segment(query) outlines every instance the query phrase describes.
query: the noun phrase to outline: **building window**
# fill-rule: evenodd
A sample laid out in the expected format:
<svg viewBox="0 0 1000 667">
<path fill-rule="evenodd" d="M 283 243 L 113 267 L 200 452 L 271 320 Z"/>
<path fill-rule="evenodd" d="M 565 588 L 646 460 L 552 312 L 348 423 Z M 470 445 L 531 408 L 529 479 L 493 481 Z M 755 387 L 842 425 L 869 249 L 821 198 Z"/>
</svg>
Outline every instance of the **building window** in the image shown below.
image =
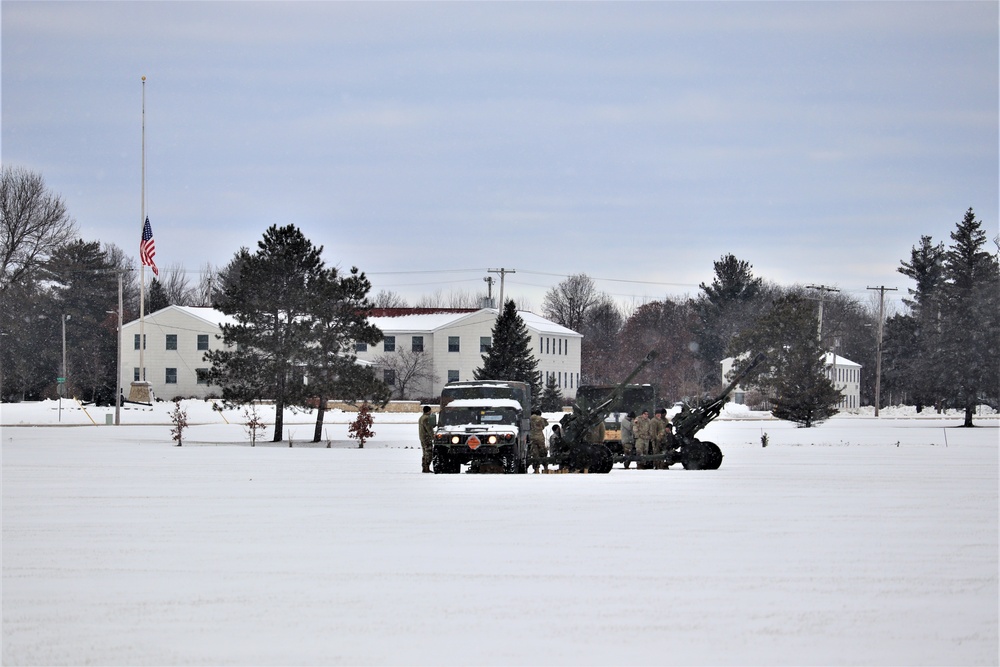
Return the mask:
<svg viewBox="0 0 1000 667">
<path fill-rule="evenodd" d="M 447 370 L 447 382 L 459 382 L 459 370 Z"/>
<path fill-rule="evenodd" d="M 480 353 L 488 353 L 491 347 L 491 336 L 480 337 Z"/>
<path fill-rule="evenodd" d="M 395 336 L 385 336 L 383 341 L 384 347 L 384 352 L 391 352 L 395 351 Z"/>
<path fill-rule="evenodd" d="M 563 343 L 562 339 L 558 339 L 558 354 L 562 355 L 562 343 Z"/>
<path fill-rule="evenodd" d="M 448 336 L 448 352 L 460 352 L 460 336 Z"/>
<path fill-rule="evenodd" d="M 411 349 L 414 352 L 424 352 L 424 345 L 423 336 L 412 336 Z"/>
<path fill-rule="evenodd" d="M 197 368 L 196 370 L 197 384 L 208 384 L 208 378 L 209 368 Z"/>
<path fill-rule="evenodd" d="M 133 381 L 137 382 L 140 381 L 140 371 L 139 367 L 134 367 L 133 371 Z"/>
<path fill-rule="evenodd" d="M 165 384 L 177 384 L 177 368 L 165 368 Z"/>
<path fill-rule="evenodd" d="M 135 351 L 140 349 L 139 344 L 140 335 L 135 333 L 134 338 L 134 347 Z M 145 350 L 145 343 L 147 342 L 144 335 L 143 340 L 144 344 L 143 347 Z"/>
<path fill-rule="evenodd" d="M 197 350 L 209 350 L 209 334 L 197 334 Z"/>
<path fill-rule="evenodd" d="M 548 354 L 549 352 L 549 343 L 550 339 L 549 338 L 545 338 L 545 353 Z"/>
<path fill-rule="evenodd" d="M 356 343 L 355 344 L 355 351 L 358 352 L 367 352 L 367 343 L 362 342 L 358 342 Z"/>
<path fill-rule="evenodd" d="M 383 380 L 386 385 L 391 386 L 395 385 L 395 369 L 383 369 Z"/>
<path fill-rule="evenodd" d="M 166 350 L 177 350 L 177 334 L 166 334 Z"/>
</svg>

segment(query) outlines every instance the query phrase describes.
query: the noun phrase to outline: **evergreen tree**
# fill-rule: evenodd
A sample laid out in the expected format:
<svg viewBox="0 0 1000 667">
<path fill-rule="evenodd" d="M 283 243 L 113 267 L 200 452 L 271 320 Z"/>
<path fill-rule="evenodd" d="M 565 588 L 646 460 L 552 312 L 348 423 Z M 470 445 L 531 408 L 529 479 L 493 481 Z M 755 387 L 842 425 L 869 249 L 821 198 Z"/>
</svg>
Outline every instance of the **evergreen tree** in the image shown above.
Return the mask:
<svg viewBox="0 0 1000 667">
<path fill-rule="evenodd" d="M 767 395 L 773 407 L 772 414 L 778 418 L 795 421 L 808 427 L 837 413 L 836 406 L 842 397 L 826 374 L 824 352 L 816 335 L 816 318 L 811 304 L 800 295 L 792 293 L 778 299 L 753 327 L 739 334 L 734 341 L 733 348 L 742 353 L 735 365 L 734 372 L 738 372 L 756 353 L 764 351 L 769 360 L 744 381 L 744 386 L 757 386 Z"/>
<path fill-rule="evenodd" d="M 222 337 L 226 347 L 206 353 L 205 358 L 213 364 L 208 381 L 223 388 L 223 398 L 229 402 L 244 403 L 263 398 L 274 399 L 276 413 L 273 441 L 283 440 L 283 413 L 286 406 L 304 403 L 308 391 L 303 377 L 309 361 L 309 346 L 314 343 L 315 290 L 323 278 L 322 247 L 316 247 L 293 225 L 282 227 L 272 226 L 265 233 L 254 255 L 243 247 L 231 263 L 218 308 L 236 320 L 236 324 L 223 324 Z"/>
<path fill-rule="evenodd" d="M 151 281 L 146 299 L 145 308 L 145 313 L 154 313 L 171 305 L 163 285 L 155 276 Z"/>
<path fill-rule="evenodd" d="M 702 376 L 701 381 L 702 388 L 708 390 L 718 383 L 718 370 L 721 360 L 726 356 L 728 344 L 735 334 L 752 324 L 757 311 L 756 305 L 763 290 L 762 279 L 753 275 L 751 265 L 729 253 L 714 263 L 715 277 L 710 285 L 700 284 L 701 294 L 692 304 L 699 320 L 696 326 L 697 356 L 701 363 Z"/>
<path fill-rule="evenodd" d="M 941 300 L 942 330 L 939 362 L 940 380 L 951 403 L 965 409 L 964 426 L 971 427 L 976 406 L 982 400 L 996 402 L 1000 380 L 997 360 L 1000 356 L 1000 288 L 997 258 L 985 251 L 986 235 L 970 207 L 951 235 L 953 243 L 946 252 L 944 261 L 945 277 Z"/>
<path fill-rule="evenodd" d="M 540 402 L 542 381 L 541 374 L 537 369 L 538 363 L 532 352 L 530 335 L 524 322 L 518 313 L 513 300 L 508 300 L 492 331 L 492 344 L 487 353 L 483 355 L 483 366 L 473 372 L 476 380 L 486 379 L 519 381 L 527 383 L 531 389 L 533 404 L 537 406 Z"/>
<path fill-rule="evenodd" d="M 42 280 L 50 285 L 49 293 L 51 297 L 48 316 L 60 338 L 62 317 L 66 315 L 67 392 L 86 401 L 97 401 L 110 403 L 113 399 L 116 385 L 117 351 L 117 273 L 100 243 L 79 240 L 61 247 L 53 253 L 42 274 Z M 56 367 L 49 372 L 59 372 Z"/>
<path fill-rule="evenodd" d="M 383 405 L 388 401 L 389 391 L 382 382 L 374 382 L 374 376 L 370 370 L 357 367 L 354 343 L 376 344 L 382 340 L 382 332 L 367 320 L 372 307 L 366 296 L 372 287 L 365 274 L 360 272 L 353 266 L 348 276 L 341 275 L 335 267 L 320 273 L 313 287 L 314 304 L 312 309 L 314 343 L 307 350 L 306 372 L 309 379 L 309 392 L 319 400 L 313 442 L 320 442 L 327 400 L 336 394 L 345 399 L 368 399 L 373 392 Z"/>
<path fill-rule="evenodd" d="M 886 331 L 884 347 L 892 363 L 884 366 L 888 377 L 906 387 L 907 393 L 920 412 L 924 406 L 938 403 L 943 395 L 941 376 L 939 350 L 942 342 L 941 319 L 942 288 L 944 284 L 944 244 L 934 244 L 930 236 L 922 236 L 919 245 L 912 248 L 910 262 L 902 262 L 897 271 L 915 281 L 916 287 L 908 290 L 910 298 L 903 300 L 911 312 L 893 323 Z"/>
<path fill-rule="evenodd" d="M 540 401 L 540 409 L 546 412 L 554 412 L 562 410 L 564 399 L 560 389 L 557 384 L 555 374 L 550 374 L 546 382 Z"/>
</svg>

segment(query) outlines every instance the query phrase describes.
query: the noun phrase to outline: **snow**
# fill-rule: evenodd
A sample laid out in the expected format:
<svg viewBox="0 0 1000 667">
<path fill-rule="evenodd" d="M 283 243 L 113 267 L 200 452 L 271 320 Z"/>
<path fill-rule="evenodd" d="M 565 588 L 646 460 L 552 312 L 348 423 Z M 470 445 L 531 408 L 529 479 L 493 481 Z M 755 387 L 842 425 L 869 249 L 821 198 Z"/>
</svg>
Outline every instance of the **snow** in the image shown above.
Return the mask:
<svg viewBox="0 0 1000 667">
<path fill-rule="evenodd" d="M 266 442 L 251 449 L 239 411 L 215 412 L 206 402 L 184 402 L 191 423 L 182 448 L 170 441 L 170 403 L 122 409 L 122 427 L 104 425 L 112 410 L 62 403 L 0 405 L 3 465 L 3 664 L 86 664 L 727 665 L 760 664 L 971 665 L 998 664 L 998 418 L 984 415 L 973 429 L 959 428 L 960 414 L 841 415 L 808 430 L 733 406 L 702 433 L 727 455 L 720 471 L 641 471 L 616 467 L 609 475 L 421 475 L 415 414 L 374 414 L 376 436 L 361 450 L 346 436 L 351 413 L 327 412 L 327 444 L 309 445 L 314 415 L 288 412 L 284 418 L 294 446 Z"/>
</svg>

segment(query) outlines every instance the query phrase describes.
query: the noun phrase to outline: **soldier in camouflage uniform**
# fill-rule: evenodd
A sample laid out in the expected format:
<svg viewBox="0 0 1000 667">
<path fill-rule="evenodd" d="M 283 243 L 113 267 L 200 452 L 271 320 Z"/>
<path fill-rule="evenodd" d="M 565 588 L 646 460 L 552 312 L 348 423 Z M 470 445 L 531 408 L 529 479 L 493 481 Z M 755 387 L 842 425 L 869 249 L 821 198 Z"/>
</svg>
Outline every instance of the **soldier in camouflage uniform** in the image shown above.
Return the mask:
<svg viewBox="0 0 1000 667">
<path fill-rule="evenodd" d="M 666 426 L 666 417 L 664 409 L 658 409 L 651 423 L 651 454 L 663 454 L 667 431 Z M 659 467 L 655 462 L 651 467 Z"/>
<path fill-rule="evenodd" d="M 431 464 L 433 453 L 433 433 L 436 420 L 431 413 L 431 406 L 423 406 L 423 413 L 418 421 L 418 429 L 421 446 L 423 451 L 422 460 L 422 473 L 431 473 Z"/>
<path fill-rule="evenodd" d="M 630 411 L 621 421 L 620 437 L 623 451 L 623 455 L 627 457 L 635 455 L 635 442 L 634 427 L 635 413 Z M 631 461 L 626 459 L 623 467 L 627 468 L 630 466 Z"/>
<path fill-rule="evenodd" d="M 544 429 L 548 424 L 547 420 L 543 417 L 540 410 L 532 410 L 530 418 L 530 433 L 529 438 L 531 447 L 530 448 L 529 456 L 533 458 L 546 458 L 548 454 L 545 441 Z M 533 470 L 536 475 L 539 471 L 539 463 L 533 463 Z M 543 469 L 548 470 L 548 465 L 546 462 Z"/>
<path fill-rule="evenodd" d="M 633 425 L 633 432 L 635 436 L 635 444 L 636 454 L 640 456 L 644 456 L 649 454 L 651 434 L 651 421 L 649 418 L 648 410 L 643 410 L 641 414 L 635 421 Z M 642 467 L 640 463 L 636 467 Z"/>
</svg>

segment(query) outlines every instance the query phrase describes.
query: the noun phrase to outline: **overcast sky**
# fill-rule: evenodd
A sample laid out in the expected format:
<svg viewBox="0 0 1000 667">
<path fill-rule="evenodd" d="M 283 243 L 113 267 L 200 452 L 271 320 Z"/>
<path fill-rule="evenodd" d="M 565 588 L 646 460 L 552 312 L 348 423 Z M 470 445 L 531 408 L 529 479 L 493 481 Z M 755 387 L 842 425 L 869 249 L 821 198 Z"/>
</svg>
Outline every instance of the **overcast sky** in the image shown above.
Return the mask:
<svg viewBox="0 0 1000 667">
<path fill-rule="evenodd" d="M 971 206 L 992 238 L 998 230 L 998 3 L 837 2 L 833 3 L 306 3 L 2 2 L 2 163 L 36 170 L 63 197 L 84 238 L 115 243 L 137 257 L 141 225 L 141 76 L 146 76 L 146 208 L 155 234 L 158 264 L 197 272 L 207 263 L 223 266 L 242 245 L 253 249 L 268 225 L 295 224 L 324 251 L 327 264 L 360 267 L 375 285 L 414 300 L 422 294 L 481 291 L 489 268 L 515 269 L 504 289 L 540 311 L 544 291 L 570 274 L 585 272 L 605 291 L 628 303 L 696 292 L 713 277 L 713 262 L 729 252 L 753 264 L 756 275 L 781 284 L 826 284 L 864 298 L 868 286 L 913 287 L 896 269 L 923 234 L 943 242 Z"/>
</svg>

